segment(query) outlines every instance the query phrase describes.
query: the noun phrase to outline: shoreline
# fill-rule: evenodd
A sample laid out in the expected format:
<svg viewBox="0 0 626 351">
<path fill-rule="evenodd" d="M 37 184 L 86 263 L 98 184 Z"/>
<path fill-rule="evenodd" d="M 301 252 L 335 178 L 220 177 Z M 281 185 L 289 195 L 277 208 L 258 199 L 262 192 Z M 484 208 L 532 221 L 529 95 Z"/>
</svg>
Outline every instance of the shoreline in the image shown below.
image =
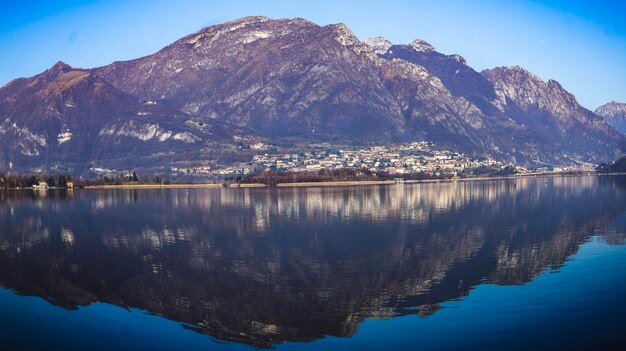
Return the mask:
<svg viewBox="0 0 626 351">
<path fill-rule="evenodd" d="M 592 176 L 613 176 L 626 175 L 626 172 L 620 173 L 602 173 L 586 172 L 584 173 L 534 173 L 504 176 L 476 177 L 449 179 L 438 179 L 406 180 L 402 182 L 397 182 L 394 180 L 379 180 L 345 181 L 307 182 L 285 183 L 280 183 L 276 184 L 275 188 L 329 187 L 350 186 L 395 185 L 433 183 L 447 183 L 460 182 L 519 179 L 522 178 L 542 178 L 565 177 Z M 231 184 L 213 183 L 201 183 L 197 184 L 136 184 L 104 185 L 88 186 L 81 189 L 88 190 L 108 190 L 123 189 L 127 190 L 138 189 L 212 189 L 227 188 L 231 189 L 246 188 L 271 188 L 270 186 L 260 183 L 235 183 Z M 24 188 L 22 189 L 0 189 L 1 190 L 45 190 L 43 189 Z M 70 189 L 56 188 L 44 189 L 47 190 L 81 190 L 80 188 Z"/>
<path fill-rule="evenodd" d="M 349 186 L 393 185 L 432 183 L 445 183 L 474 181 L 505 180 L 509 179 L 532 178 L 570 177 L 587 176 L 609 176 L 626 175 L 626 172 L 622 173 L 606 173 L 585 172 L 581 173 L 533 173 L 503 176 L 479 177 L 460 178 L 452 179 L 435 179 L 409 180 L 399 183 L 393 180 L 346 181 L 314 182 L 278 183 L 274 188 L 330 187 Z M 241 188 L 271 188 L 270 186 L 260 183 L 237 183 L 225 185 L 221 184 L 181 184 L 159 185 L 140 187 L 140 185 L 112 185 L 88 187 L 84 189 L 130 189 L 153 188 L 230 188 L 234 189 Z"/>
<path fill-rule="evenodd" d="M 448 183 L 461 182 L 478 181 L 501 180 L 528 178 L 541 178 L 564 177 L 593 176 L 609 176 L 626 175 L 626 172 L 622 173 L 604 173 L 586 172 L 584 173 L 535 173 L 501 176 L 474 177 L 464 178 L 410 180 L 406 180 L 398 183 L 394 180 L 374 181 L 348 181 L 326 182 L 311 182 L 289 183 L 279 183 L 275 186 L 279 188 L 296 187 L 315 187 L 344 186 L 356 186 L 361 185 L 365 186 L 370 185 L 394 185 L 432 183 Z"/>
<path fill-rule="evenodd" d="M 101 190 L 124 189 L 191 189 L 222 188 L 223 186 L 222 184 L 212 183 L 207 183 L 205 184 L 142 184 L 132 184 L 110 185 L 102 185 L 88 186 L 81 189 L 89 190 Z"/>
</svg>

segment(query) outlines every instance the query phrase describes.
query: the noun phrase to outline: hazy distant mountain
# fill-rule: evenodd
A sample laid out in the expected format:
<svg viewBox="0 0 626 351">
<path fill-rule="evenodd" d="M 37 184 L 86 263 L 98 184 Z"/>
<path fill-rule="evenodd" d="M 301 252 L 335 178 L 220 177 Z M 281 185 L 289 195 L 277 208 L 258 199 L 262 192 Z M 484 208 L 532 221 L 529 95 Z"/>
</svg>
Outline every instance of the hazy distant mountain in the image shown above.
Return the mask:
<svg viewBox="0 0 626 351">
<path fill-rule="evenodd" d="M 3 143 L 2 166 L 24 167 L 95 163 L 108 167 L 137 167 L 136 158 L 128 159 L 128 153 L 109 152 L 116 147 L 159 158 L 147 160 L 141 166 L 146 167 L 157 160 L 164 168 L 174 162 L 185 163 L 212 162 L 222 148 L 231 148 L 243 137 L 253 134 L 266 137 L 270 142 L 293 141 L 328 141 L 363 145 L 372 142 L 395 142 L 413 140 L 429 140 L 443 146 L 474 154 L 490 155 L 502 160 L 530 164 L 562 164 L 582 161 L 597 162 L 612 159 L 620 153 L 626 138 L 593 113 L 581 107 L 573 96 L 554 81 L 545 82 L 519 67 L 494 69 L 479 73 L 469 67 L 461 56 L 439 54 L 430 44 L 417 39 L 409 45 L 394 45 L 381 37 L 360 42 L 344 24 L 320 26 L 303 19 L 272 20 L 264 17 L 247 18 L 209 27 L 177 41 L 152 55 L 90 70 L 71 70 L 66 66 L 54 68 L 39 76 L 14 81 L 0 89 L 0 115 L 5 122 L 0 132 Z M 44 97 L 38 89 L 27 88 L 54 70 L 67 70 L 53 97 Z M 72 88 L 73 75 L 88 77 L 80 88 Z M 70 107 L 69 96 L 89 107 Z M 65 138 L 67 128 L 73 134 L 67 142 L 59 142 Z M 121 124 L 133 132 L 119 132 Z"/>
<path fill-rule="evenodd" d="M 595 113 L 600 116 L 604 118 L 607 122 L 619 131 L 625 134 L 626 130 L 626 103 L 610 102 L 596 109 Z"/>
</svg>

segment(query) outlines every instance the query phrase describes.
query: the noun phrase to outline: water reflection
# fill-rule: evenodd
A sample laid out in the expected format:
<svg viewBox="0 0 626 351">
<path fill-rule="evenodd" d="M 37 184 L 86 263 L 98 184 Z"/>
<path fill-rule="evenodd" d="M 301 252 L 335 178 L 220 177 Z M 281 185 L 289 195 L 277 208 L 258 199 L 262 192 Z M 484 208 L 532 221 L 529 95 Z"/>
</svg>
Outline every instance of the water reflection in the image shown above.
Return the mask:
<svg viewBox="0 0 626 351">
<path fill-rule="evenodd" d="M 327 335 L 351 336 L 366 317 L 387 318 L 408 313 L 426 317 L 436 312 L 442 302 L 468 295 L 473 287 L 484 282 L 499 284 L 524 284 L 548 269 L 558 269 L 590 235 L 603 236 L 612 244 L 623 243 L 626 224 L 625 180 L 618 177 L 567 177 L 556 178 L 348 188 L 169 190 L 143 190 L 51 192 L 0 192 L 0 284 L 22 294 L 40 296 L 68 310 L 97 301 L 138 308 L 192 325 L 194 330 L 221 339 L 264 347 L 280 342 L 313 340 Z"/>
</svg>

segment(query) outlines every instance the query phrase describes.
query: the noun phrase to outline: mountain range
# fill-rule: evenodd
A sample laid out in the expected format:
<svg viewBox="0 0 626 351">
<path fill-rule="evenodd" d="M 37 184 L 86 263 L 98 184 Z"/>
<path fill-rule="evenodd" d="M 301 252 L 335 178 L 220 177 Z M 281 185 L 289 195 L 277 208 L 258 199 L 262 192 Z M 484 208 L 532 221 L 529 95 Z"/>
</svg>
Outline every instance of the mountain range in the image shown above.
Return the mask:
<svg viewBox="0 0 626 351">
<path fill-rule="evenodd" d="M 0 169 L 20 170 L 67 171 L 80 174 L 99 169 L 166 171 L 172 166 L 219 165 L 251 157 L 250 151 L 242 151 L 242 146 L 261 141 L 284 148 L 311 142 L 358 146 L 424 140 L 472 155 L 492 157 L 503 161 L 526 165 L 597 163 L 613 159 L 624 151 L 626 137 L 596 113 L 582 107 L 575 97 L 554 80 L 544 81 L 521 67 L 503 67 L 477 72 L 460 55 L 443 55 L 425 41 L 416 40 L 406 45 L 395 45 L 381 37 L 361 41 L 343 24 L 321 26 L 304 19 L 271 19 L 264 17 L 248 17 L 208 27 L 175 42 L 152 55 L 92 69 L 78 69 L 61 62 L 35 77 L 15 79 L 0 89 Z"/>
</svg>

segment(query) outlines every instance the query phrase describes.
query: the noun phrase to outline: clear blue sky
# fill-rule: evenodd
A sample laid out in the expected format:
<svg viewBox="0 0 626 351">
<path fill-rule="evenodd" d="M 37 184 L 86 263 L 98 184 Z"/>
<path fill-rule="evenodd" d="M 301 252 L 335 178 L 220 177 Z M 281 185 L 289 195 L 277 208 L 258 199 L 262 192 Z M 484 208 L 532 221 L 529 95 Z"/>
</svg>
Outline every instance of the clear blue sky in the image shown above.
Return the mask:
<svg viewBox="0 0 626 351">
<path fill-rule="evenodd" d="M 242 0 L 203 1 L 197 0 L 138 0 L 132 1 L 108 0 L 2 1 L 0 5 L 0 85 L 18 77 L 31 76 L 42 71 L 60 60 L 77 67 L 93 67 L 147 55 L 183 36 L 210 25 L 250 15 L 263 15 L 274 18 L 303 17 L 320 24 L 345 22 L 361 40 L 374 36 L 383 36 L 395 43 L 407 43 L 416 38 L 428 41 L 445 54 L 457 53 L 465 57 L 470 65 L 479 70 L 500 66 L 521 65 L 544 79 L 556 79 L 567 89 L 574 93 L 584 106 L 591 109 L 611 100 L 626 102 L 626 2 L 617 0 L 593 1 L 542 0 L 528 1 L 503 0 L 359 1 L 282 0 L 278 1 Z"/>
</svg>

